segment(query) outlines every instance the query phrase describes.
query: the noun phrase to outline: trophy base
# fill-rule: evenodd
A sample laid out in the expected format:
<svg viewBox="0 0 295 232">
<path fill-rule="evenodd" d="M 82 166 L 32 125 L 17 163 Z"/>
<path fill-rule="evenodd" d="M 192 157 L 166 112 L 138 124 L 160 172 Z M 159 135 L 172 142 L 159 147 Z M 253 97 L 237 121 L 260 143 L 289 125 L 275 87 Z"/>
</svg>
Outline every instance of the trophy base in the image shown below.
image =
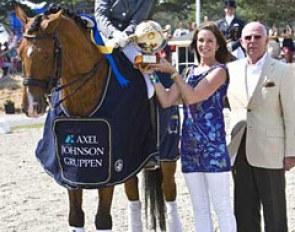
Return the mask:
<svg viewBox="0 0 295 232">
<path fill-rule="evenodd" d="M 160 57 L 156 55 L 151 55 L 143 54 L 139 54 L 141 55 L 137 55 L 134 60 L 134 64 L 137 68 L 139 65 L 143 68 L 144 68 L 149 64 L 155 64 L 160 62 Z"/>
</svg>

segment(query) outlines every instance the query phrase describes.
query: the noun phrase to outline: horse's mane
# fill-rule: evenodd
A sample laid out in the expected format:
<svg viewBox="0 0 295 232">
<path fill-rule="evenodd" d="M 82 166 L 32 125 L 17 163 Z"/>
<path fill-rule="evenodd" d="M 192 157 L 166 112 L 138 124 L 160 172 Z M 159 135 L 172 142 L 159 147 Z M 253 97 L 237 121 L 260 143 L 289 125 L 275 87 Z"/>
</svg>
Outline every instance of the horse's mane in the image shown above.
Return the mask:
<svg viewBox="0 0 295 232">
<path fill-rule="evenodd" d="M 42 14 L 38 15 L 35 17 L 33 22 L 28 30 L 29 33 L 31 33 L 39 30 L 43 17 L 47 17 L 51 14 L 54 14 L 60 11 L 61 10 L 63 10 L 63 15 L 68 17 L 74 20 L 78 25 L 84 29 L 88 29 L 87 26 L 87 21 L 84 19 L 83 19 L 73 11 L 69 9 L 65 8 L 63 8 L 59 5 L 55 4 L 51 4 L 47 10 Z"/>
</svg>

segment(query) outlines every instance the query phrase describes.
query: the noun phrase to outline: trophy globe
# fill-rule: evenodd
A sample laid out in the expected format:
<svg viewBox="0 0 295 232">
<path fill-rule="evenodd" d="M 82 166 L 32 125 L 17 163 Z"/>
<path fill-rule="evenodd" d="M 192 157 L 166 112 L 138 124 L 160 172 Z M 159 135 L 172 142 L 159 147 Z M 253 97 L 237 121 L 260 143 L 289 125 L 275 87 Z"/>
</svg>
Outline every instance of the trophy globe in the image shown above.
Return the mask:
<svg viewBox="0 0 295 232">
<path fill-rule="evenodd" d="M 135 46 L 138 51 L 142 53 L 142 54 L 136 56 L 134 62 L 135 66 L 140 64 L 145 65 L 151 63 L 155 63 L 159 62 L 160 57 L 157 56 L 156 53 L 163 49 L 163 48 L 166 44 L 166 42 L 163 35 L 163 31 L 159 23 L 156 22 L 151 20 L 146 20 L 148 21 L 144 21 L 136 26 L 135 30 L 134 37 Z"/>
</svg>

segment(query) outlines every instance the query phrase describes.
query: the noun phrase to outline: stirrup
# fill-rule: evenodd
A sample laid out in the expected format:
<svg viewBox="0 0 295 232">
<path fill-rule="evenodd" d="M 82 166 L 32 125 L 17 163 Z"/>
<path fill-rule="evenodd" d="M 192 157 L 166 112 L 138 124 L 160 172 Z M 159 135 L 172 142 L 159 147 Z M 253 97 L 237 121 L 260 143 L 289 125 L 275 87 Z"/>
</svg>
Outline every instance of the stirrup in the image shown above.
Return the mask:
<svg viewBox="0 0 295 232">
<path fill-rule="evenodd" d="M 83 227 L 74 227 L 70 226 L 69 228 L 69 232 L 85 232 L 85 228 Z"/>
</svg>

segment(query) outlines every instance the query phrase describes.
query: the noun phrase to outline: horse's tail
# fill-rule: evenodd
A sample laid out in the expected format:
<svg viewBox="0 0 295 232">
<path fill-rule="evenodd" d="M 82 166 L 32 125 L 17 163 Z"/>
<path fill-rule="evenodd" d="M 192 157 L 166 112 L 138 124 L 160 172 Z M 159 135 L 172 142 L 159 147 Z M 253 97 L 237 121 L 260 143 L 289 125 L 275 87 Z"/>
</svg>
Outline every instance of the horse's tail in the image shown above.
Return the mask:
<svg viewBox="0 0 295 232">
<path fill-rule="evenodd" d="M 162 188 L 162 177 L 161 168 L 157 168 L 156 170 L 144 170 L 143 175 L 144 190 L 145 194 L 144 193 L 145 199 L 145 208 L 146 226 L 149 230 L 156 231 L 156 227 L 160 227 L 161 231 L 166 231 L 166 227 L 165 220 L 166 222 L 165 213 L 166 209 L 165 208 L 165 203 Z"/>
</svg>

